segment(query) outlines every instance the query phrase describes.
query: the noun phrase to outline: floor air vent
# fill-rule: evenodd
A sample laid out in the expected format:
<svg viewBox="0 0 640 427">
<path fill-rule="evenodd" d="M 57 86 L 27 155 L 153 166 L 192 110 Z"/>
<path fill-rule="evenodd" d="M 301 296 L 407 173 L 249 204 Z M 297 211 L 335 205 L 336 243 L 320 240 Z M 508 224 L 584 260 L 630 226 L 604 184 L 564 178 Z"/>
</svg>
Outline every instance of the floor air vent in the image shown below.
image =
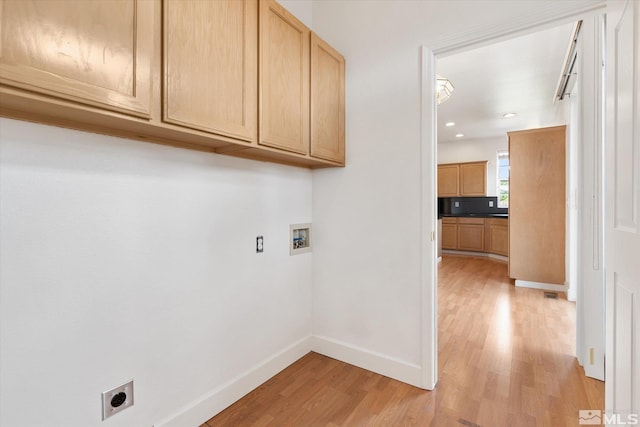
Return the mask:
<svg viewBox="0 0 640 427">
<path fill-rule="evenodd" d="M 558 295 L 557 293 L 553 292 L 544 292 L 544 298 L 557 299 Z"/>
</svg>

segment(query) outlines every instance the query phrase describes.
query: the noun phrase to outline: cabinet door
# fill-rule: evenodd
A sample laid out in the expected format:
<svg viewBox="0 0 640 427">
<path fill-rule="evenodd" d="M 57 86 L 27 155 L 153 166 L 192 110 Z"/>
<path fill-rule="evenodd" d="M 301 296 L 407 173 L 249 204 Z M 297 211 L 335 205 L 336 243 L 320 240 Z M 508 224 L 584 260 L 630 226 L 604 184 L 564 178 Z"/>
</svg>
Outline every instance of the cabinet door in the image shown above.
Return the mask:
<svg viewBox="0 0 640 427">
<path fill-rule="evenodd" d="M 486 176 L 487 172 L 486 167 L 486 162 L 482 162 L 480 163 L 472 163 L 460 164 L 460 175 L 459 180 L 460 196 L 486 196 Z"/>
<path fill-rule="evenodd" d="M 7 85 L 110 110 L 146 118 L 150 115 L 151 69 L 153 38 L 154 1 L 146 0 L 102 0 L 80 1 L 28 0 L 0 0 L 0 83 Z"/>
<path fill-rule="evenodd" d="M 459 196 L 459 164 L 447 164 L 445 165 L 438 165 L 438 197 L 454 197 Z"/>
<path fill-rule="evenodd" d="M 308 155 L 309 149 L 309 96 L 310 30 L 281 6 L 272 0 L 262 0 L 260 4 L 259 89 L 259 144 Z"/>
<path fill-rule="evenodd" d="M 343 56 L 312 32 L 311 37 L 311 85 L 310 89 L 311 109 L 311 141 L 310 152 L 311 156 L 333 161 L 344 163 L 345 157 L 345 62 Z"/>
<path fill-rule="evenodd" d="M 458 223 L 458 249 L 471 251 L 484 252 L 484 222 L 481 224 L 470 224 Z"/>
<path fill-rule="evenodd" d="M 255 142 L 257 134 L 257 2 L 253 0 L 227 0 L 205 1 L 183 0 L 164 0 L 163 121 L 248 142 Z"/>
<path fill-rule="evenodd" d="M 442 249 L 449 249 L 454 250 L 458 248 L 457 243 L 457 223 L 448 223 L 442 222 Z"/>
<path fill-rule="evenodd" d="M 508 248 L 508 233 L 507 220 L 491 220 L 494 221 L 500 221 L 505 223 L 501 224 L 493 222 L 489 224 L 488 228 L 489 232 L 488 236 L 489 246 L 489 252 L 501 255 L 508 256 L 509 253 Z"/>
</svg>

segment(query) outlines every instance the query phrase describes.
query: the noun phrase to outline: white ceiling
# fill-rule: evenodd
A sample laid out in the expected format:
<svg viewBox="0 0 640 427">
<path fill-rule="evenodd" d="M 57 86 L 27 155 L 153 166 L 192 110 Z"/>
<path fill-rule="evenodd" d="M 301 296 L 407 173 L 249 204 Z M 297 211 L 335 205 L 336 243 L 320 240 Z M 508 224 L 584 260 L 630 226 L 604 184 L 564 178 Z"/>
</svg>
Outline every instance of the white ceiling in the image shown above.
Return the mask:
<svg viewBox="0 0 640 427">
<path fill-rule="evenodd" d="M 556 88 L 572 33 L 573 23 L 525 36 L 490 45 L 459 54 L 437 59 L 437 73 L 451 80 L 455 89 L 450 99 L 438 106 L 438 142 L 505 137 L 508 131 L 565 124 L 564 110 L 560 103 L 553 103 Z M 506 119 L 501 115 L 515 111 L 518 117 Z M 450 121 L 457 123 L 452 128 L 443 125 Z M 464 133 L 464 138 L 455 138 L 456 133 Z"/>
</svg>

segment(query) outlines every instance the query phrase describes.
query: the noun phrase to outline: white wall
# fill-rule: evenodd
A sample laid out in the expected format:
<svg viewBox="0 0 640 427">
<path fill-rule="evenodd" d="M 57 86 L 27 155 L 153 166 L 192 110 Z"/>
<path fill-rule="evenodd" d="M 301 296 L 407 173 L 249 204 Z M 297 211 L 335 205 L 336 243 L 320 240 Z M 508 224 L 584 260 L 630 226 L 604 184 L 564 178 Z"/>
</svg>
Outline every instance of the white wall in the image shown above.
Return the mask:
<svg viewBox="0 0 640 427">
<path fill-rule="evenodd" d="M 278 2 L 297 18 L 305 24 L 308 28 L 313 28 L 313 19 L 312 0 L 278 0 Z"/>
<path fill-rule="evenodd" d="M 480 161 L 488 161 L 487 170 L 487 196 L 497 196 L 498 185 L 497 180 L 497 153 L 500 151 L 508 151 L 508 139 L 506 134 L 504 137 L 492 139 L 474 140 L 468 140 L 438 143 L 438 163 L 450 163 Z"/>
<path fill-rule="evenodd" d="M 312 253 L 289 257 L 288 244 L 289 223 L 311 222 L 312 176 L 308 170 L 239 159 L 4 119 L 0 119 L 0 209 L 1 398 L 0 425 L 15 427 L 51 426 L 82 427 L 101 425 L 100 392 L 135 379 L 135 405 L 110 419 L 108 426 L 156 426 L 194 405 L 200 417 L 215 413 L 310 349 Z M 265 235 L 265 253 L 255 253 L 255 236 Z M 168 425 L 200 425 L 188 416 Z M 259 366 L 284 351 L 275 363 Z"/>
</svg>

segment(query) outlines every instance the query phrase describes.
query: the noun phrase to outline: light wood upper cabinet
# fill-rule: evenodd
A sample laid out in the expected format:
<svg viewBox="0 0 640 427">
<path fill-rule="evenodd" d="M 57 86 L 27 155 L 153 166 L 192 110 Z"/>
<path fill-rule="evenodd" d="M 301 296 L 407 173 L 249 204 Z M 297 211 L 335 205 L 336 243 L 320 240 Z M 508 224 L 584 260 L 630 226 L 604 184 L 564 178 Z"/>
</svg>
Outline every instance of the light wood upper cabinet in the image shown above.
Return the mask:
<svg viewBox="0 0 640 427">
<path fill-rule="evenodd" d="M 146 0 L 101 0 L 68 2 L 48 0 L 0 0 L 0 83 L 8 86 L 145 118 L 150 116 L 151 66 L 154 31 L 153 23 L 155 2 Z"/>
<path fill-rule="evenodd" d="M 487 161 L 478 162 L 447 164 L 438 165 L 438 197 L 449 197 L 486 196 L 486 187 L 487 165 Z"/>
<path fill-rule="evenodd" d="M 344 60 L 337 52 L 316 36 L 313 40 L 313 56 L 310 30 L 274 0 L 0 0 L 0 116 L 233 156 L 311 168 L 343 166 L 345 149 Z M 314 96 L 311 100 L 312 76 Z"/>
<path fill-rule="evenodd" d="M 309 102 L 310 31 L 306 26 L 275 1 L 271 0 L 261 0 L 260 5 L 259 88 L 259 144 L 303 154 L 309 154 Z"/>
<path fill-rule="evenodd" d="M 344 163 L 345 157 L 345 61 L 342 55 L 312 32 L 311 34 L 311 86 L 310 90 L 311 110 L 311 131 L 310 152 L 311 156 Z"/>
<path fill-rule="evenodd" d="M 438 165 L 438 197 L 454 197 L 459 196 L 459 164 L 446 164 L 444 165 Z"/>
<path fill-rule="evenodd" d="M 257 138 L 257 105 L 258 5 L 256 0 L 227 0 L 205 1 L 164 0 L 163 21 L 163 121 L 174 124 L 225 136 L 248 142 L 254 142 Z"/>
<path fill-rule="evenodd" d="M 485 160 L 485 162 L 467 163 L 460 164 L 459 174 L 460 172 L 460 196 L 486 196 L 486 189 L 487 163 Z"/>
</svg>

